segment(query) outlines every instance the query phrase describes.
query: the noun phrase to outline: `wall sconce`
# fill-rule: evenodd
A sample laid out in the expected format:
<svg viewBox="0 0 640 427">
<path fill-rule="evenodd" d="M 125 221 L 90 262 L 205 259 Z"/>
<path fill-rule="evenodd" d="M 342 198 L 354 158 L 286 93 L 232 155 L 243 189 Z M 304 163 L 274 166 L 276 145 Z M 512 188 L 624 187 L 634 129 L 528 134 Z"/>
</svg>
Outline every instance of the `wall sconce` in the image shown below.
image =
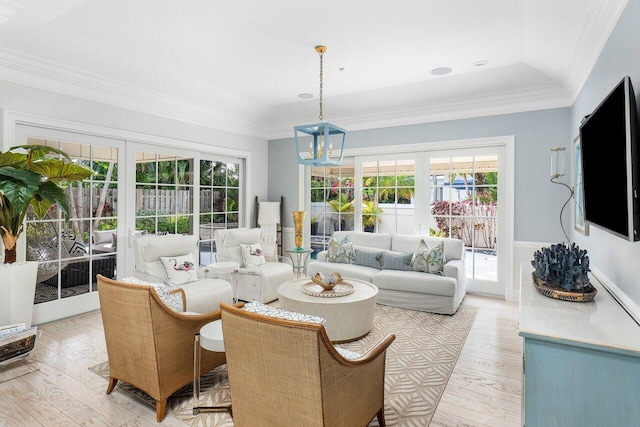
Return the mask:
<svg viewBox="0 0 640 427">
<path fill-rule="evenodd" d="M 563 211 L 574 195 L 573 189 L 567 184 L 558 181 L 558 178 L 565 175 L 565 155 L 566 149 L 563 147 L 552 147 L 551 152 L 550 181 L 555 184 L 562 185 L 568 189 L 570 193 L 569 197 L 562 207 L 560 211 L 559 219 L 561 228 L 569 246 L 572 243 L 566 231 L 562 221 Z"/>
</svg>

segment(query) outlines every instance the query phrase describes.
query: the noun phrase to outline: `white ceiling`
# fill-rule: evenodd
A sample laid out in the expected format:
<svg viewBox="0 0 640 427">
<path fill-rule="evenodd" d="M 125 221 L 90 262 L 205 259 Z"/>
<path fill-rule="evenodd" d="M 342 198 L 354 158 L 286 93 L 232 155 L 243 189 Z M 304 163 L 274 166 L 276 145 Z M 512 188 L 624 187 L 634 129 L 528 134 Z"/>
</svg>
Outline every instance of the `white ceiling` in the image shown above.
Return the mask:
<svg viewBox="0 0 640 427">
<path fill-rule="evenodd" d="M 369 0 L 227 0 L 0 0 L 0 79 L 7 80 L 240 133 L 269 138 L 290 137 L 294 125 L 318 121 L 319 59 L 314 46 L 321 44 L 329 48 L 324 57 L 324 119 L 350 130 L 570 106 L 582 85 L 628 0 Z M 451 74 L 434 77 L 429 71 L 438 67 L 452 67 Z M 298 93 L 313 93 L 311 101 L 298 98 Z M 488 64 L 479 68 L 474 62 L 487 59 Z"/>
</svg>

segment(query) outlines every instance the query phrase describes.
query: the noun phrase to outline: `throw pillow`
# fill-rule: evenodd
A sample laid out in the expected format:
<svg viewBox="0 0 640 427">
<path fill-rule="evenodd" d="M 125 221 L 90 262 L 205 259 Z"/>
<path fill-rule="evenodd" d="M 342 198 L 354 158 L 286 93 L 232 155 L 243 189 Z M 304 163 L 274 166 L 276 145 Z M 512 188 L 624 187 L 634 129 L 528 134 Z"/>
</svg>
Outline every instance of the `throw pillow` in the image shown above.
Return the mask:
<svg viewBox="0 0 640 427">
<path fill-rule="evenodd" d="M 414 271 L 430 273 L 441 275 L 444 275 L 445 254 L 444 253 L 444 242 L 440 241 L 435 247 L 431 249 L 422 238 L 416 251 L 413 255 L 410 266 Z"/>
<path fill-rule="evenodd" d="M 369 267 L 378 269 L 382 268 L 381 262 L 384 251 L 376 249 L 359 248 L 355 248 L 355 264 Z"/>
<path fill-rule="evenodd" d="M 63 237 L 63 243 L 66 249 L 70 256 L 79 256 L 86 255 L 87 251 L 83 241 L 79 236 L 74 237 L 73 235 L 67 235 Z"/>
<path fill-rule="evenodd" d="M 341 243 L 336 238 L 332 237 L 329 241 L 327 256 L 327 262 L 342 263 L 353 264 L 356 258 L 354 250 L 351 242 L 349 236 L 345 236 Z"/>
<path fill-rule="evenodd" d="M 121 281 L 125 283 L 153 286 L 159 296 L 165 305 L 166 305 L 174 311 L 181 313 L 184 313 L 183 301 L 180 293 L 170 294 L 171 287 L 165 284 L 160 283 L 156 283 L 146 282 L 141 280 L 134 277 L 124 277 Z"/>
<path fill-rule="evenodd" d="M 93 234 L 93 243 L 95 244 L 112 243 L 112 235 L 115 230 L 105 230 L 101 231 L 94 231 Z"/>
<path fill-rule="evenodd" d="M 277 308 L 254 301 L 250 303 L 245 304 L 243 308 L 247 311 L 272 317 L 303 322 L 321 324 L 326 326 L 326 320 L 320 317 L 301 313 L 293 312 Z"/>
<path fill-rule="evenodd" d="M 404 253 L 389 251 L 387 251 L 382 254 L 382 269 L 384 269 L 410 271 L 412 270 L 411 263 L 413 257 L 413 253 Z"/>
<path fill-rule="evenodd" d="M 195 263 L 192 252 L 185 255 L 169 257 L 160 257 L 161 260 L 165 268 L 167 277 L 167 282 L 172 285 L 177 286 L 198 280 L 198 278 Z"/>
<path fill-rule="evenodd" d="M 241 251 L 244 264 L 245 268 L 246 267 L 258 266 L 266 263 L 266 259 L 260 244 L 259 243 L 255 243 L 250 245 L 244 244 L 240 244 Z"/>
</svg>

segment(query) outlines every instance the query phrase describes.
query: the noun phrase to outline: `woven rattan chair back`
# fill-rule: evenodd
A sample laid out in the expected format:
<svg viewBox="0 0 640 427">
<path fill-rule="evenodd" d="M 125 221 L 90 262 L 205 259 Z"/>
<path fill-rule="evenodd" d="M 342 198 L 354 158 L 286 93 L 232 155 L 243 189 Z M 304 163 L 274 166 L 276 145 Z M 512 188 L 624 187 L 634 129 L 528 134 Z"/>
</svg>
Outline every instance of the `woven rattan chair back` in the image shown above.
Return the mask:
<svg viewBox="0 0 640 427">
<path fill-rule="evenodd" d="M 110 371 L 110 379 L 106 394 L 111 392 L 119 380 L 124 381 L 147 393 L 156 400 L 156 420 L 161 421 L 165 416 L 167 397 L 193 380 L 194 346 L 194 337 L 203 325 L 220 318 L 220 311 L 195 315 L 187 315 L 173 311 L 162 302 L 152 286 L 129 284 L 109 279 L 98 275 L 98 290 Z M 202 351 L 201 374 L 225 363 L 225 353 Z"/>
<path fill-rule="evenodd" d="M 386 349 L 394 339 L 394 335 L 388 335 L 363 357 L 352 361 L 343 358 L 332 345 L 322 325 L 285 320 L 248 312 L 222 303 L 222 322 L 235 426 L 260 426 L 264 427 L 292 425 L 301 426 L 366 426 L 373 417 L 377 416 L 380 425 L 384 426 L 384 377 Z"/>
</svg>

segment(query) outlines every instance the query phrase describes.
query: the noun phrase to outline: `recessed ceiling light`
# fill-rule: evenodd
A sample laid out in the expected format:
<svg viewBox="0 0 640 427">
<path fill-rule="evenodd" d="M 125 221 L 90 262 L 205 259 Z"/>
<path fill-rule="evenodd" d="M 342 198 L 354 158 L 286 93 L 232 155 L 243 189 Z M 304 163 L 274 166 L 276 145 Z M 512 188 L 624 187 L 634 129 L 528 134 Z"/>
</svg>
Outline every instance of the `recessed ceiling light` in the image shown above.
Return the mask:
<svg viewBox="0 0 640 427">
<path fill-rule="evenodd" d="M 474 63 L 475 66 L 480 67 L 485 65 L 489 63 L 489 61 L 484 59 L 483 60 L 479 60 L 475 62 Z"/>
<path fill-rule="evenodd" d="M 439 67 L 431 70 L 431 74 L 434 75 L 444 75 L 449 74 L 452 70 L 452 68 L 448 67 Z"/>
<path fill-rule="evenodd" d="M 309 99 L 313 98 L 313 95 L 309 93 L 301 93 L 297 95 L 297 96 L 302 99 Z"/>
</svg>

